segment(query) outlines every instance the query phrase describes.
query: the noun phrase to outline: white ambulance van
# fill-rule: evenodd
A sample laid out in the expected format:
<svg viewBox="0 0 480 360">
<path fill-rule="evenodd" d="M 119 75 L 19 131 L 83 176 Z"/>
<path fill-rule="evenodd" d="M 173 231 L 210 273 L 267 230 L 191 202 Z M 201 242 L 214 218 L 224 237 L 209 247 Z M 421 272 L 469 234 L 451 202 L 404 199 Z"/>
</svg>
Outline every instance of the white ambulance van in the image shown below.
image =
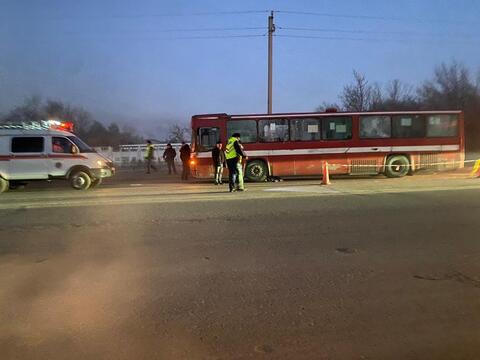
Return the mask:
<svg viewBox="0 0 480 360">
<path fill-rule="evenodd" d="M 99 185 L 103 178 L 112 176 L 115 171 L 112 161 L 99 154 L 75 135 L 73 131 L 73 124 L 51 120 L 18 125 L 0 125 L 0 193 L 6 191 L 15 185 L 35 180 L 44 180 L 63 179 L 68 180 L 73 188 L 79 190 L 85 190 Z"/>
</svg>

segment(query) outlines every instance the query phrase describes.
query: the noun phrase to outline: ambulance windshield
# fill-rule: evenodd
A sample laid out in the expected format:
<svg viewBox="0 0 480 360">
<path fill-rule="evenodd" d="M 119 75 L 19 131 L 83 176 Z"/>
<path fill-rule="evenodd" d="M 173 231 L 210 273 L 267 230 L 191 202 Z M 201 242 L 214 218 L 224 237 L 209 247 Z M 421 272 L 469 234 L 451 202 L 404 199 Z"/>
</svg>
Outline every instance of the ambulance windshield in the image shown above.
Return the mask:
<svg viewBox="0 0 480 360">
<path fill-rule="evenodd" d="M 68 136 L 68 137 L 79 149 L 80 153 L 91 153 L 96 152 L 96 151 L 76 136 Z"/>
</svg>

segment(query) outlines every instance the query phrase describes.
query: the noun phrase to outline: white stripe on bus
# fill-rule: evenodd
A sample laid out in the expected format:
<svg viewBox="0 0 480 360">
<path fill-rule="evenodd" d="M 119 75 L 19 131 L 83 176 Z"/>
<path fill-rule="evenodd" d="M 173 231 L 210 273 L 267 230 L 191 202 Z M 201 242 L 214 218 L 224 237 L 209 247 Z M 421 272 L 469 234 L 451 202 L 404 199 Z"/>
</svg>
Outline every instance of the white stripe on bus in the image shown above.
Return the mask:
<svg viewBox="0 0 480 360">
<path fill-rule="evenodd" d="M 308 155 L 330 154 L 377 153 L 400 152 L 400 151 L 409 152 L 428 151 L 426 152 L 437 151 L 458 151 L 461 147 L 458 145 L 427 145 L 425 146 L 404 146 L 382 147 L 359 147 L 325 148 L 298 149 L 272 150 L 246 150 L 247 155 L 251 157 L 270 156 Z M 211 158 L 211 152 L 205 152 L 203 153 L 198 153 L 196 157 L 199 158 Z"/>
</svg>

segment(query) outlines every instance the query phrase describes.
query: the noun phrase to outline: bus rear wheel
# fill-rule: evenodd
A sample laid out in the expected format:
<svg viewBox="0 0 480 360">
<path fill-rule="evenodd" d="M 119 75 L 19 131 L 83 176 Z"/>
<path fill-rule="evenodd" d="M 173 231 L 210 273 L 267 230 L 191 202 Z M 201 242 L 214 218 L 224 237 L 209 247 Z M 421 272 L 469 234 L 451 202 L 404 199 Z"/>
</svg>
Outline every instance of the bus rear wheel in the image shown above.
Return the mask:
<svg viewBox="0 0 480 360">
<path fill-rule="evenodd" d="M 0 193 L 5 192 L 9 190 L 9 181 L 4 179 L 0 177 Z"/>
<path fill-rule="evenodd" d="M 402 177 L 408 174 L 410 170 L 410 163 L 407 157 L 403 155 L 394 155 L 396 156 L 391 156 L 387 159 L 385 173 L 387 177 L 394 178 Z"/>
<path fill-rule="evenodd" d="M 245 176 L 249 181 L 256 182 L 264 182 L 266 179 L 268 175 L 268 170 L 267 166 L 264 161 L 258 160 L 254 160 L 247 163 L 245 172 Z"/>
</svg>

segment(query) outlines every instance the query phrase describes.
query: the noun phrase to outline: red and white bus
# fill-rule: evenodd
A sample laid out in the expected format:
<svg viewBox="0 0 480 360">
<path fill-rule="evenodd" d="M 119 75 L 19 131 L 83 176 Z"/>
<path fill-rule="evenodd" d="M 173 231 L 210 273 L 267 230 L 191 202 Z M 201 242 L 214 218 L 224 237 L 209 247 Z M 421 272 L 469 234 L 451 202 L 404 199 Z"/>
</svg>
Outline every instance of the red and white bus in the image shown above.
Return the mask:
<svg viewBox="0 0 480 360">
<path fill-rule="evenodd" d="M 331 110 L 326 112 L 234 115 L 216 114 L 196 115 L 192 117 L 193 150 L 191 162 L 192 175 L 198 178 L 213 178 L 214 171 L 211 159 L 211 150 L 219 140 L 225 144 L 228 138 L 235 132 L 241 133 L 241 140 L 248 156 L 245 173 L 246 178 L 252 181 L 263 181 L 269 176 L 287 177 L 320 175 L 322 171 L 322 161 L 328 161 L 330 174 L 384 174 L 390 177 L 400 177 L 418 170 L 427 168 L 439 170 L 463 167 L 465 155 L 464 146 L 464 124 L 462 111 L 413 111 L 391 112 L 338 112 Z"/>
</svg>

